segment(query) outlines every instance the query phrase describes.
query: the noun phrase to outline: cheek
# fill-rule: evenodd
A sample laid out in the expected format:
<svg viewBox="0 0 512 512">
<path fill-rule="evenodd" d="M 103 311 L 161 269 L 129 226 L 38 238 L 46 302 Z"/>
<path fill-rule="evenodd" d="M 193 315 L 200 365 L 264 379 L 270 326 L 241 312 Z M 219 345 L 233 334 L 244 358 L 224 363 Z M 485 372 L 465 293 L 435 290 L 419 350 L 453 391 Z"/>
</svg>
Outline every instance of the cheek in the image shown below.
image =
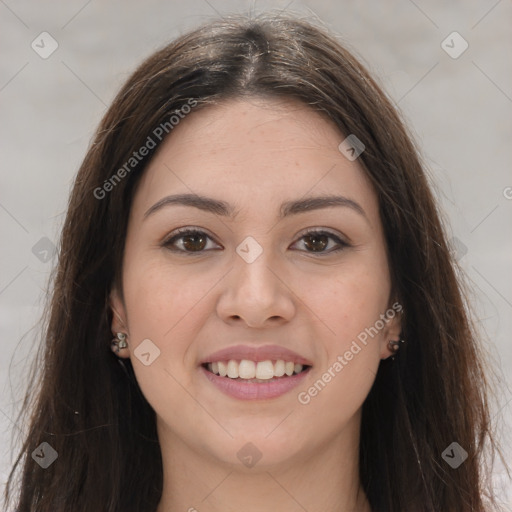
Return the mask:
<svg viewBox="0 0 512 512">
<path fill-rule="evenodd" d="M 172 267 L 161 260 L 157 262 L 137 262 L 133 259 L 133 263 L 127 263 L 125 271 L 125 298 L 128 315 L 129 329 L 133 349 L 130 354 L 137 381 L 144 395 L 157 414 L 163 417 L 165 424 L 172 425 L 177 430 L 182 429 L 180 417 L 196 417 L 203 414 L 200 407 L 184 390 L 191 389 L 194 377 L 189 369 L 196 364 L 194 346 L 195 340 L 200 338 L 203 322 L 213 307 L 208 291 L 212 289 L 219 278 L 207 274 L 203 276 L 181 268 Z M 159 354 L 150 365 L 145 366 L 137 356 L 137 347 L 143 339 L 150 339 L 159 350 Z M 178 418 L 176 410 L 181 414 Z"/>
<path fill-rule="evenodd" d="M 180 329 L 182 324 L 187 324 L 190 329 L 189 317 L 196 316 L 207 296 L 208 292 L 215 284 L 218 279 L 210 273 L 200 273 L 192 265 L 188 267 L 179 267 L 171 265 L 159 258 L 154 261 L 145 261 L 141 258 L 139 262 L 135 260 L 126 266 L 125 279 L 125 297 L 129 314 L 130 332 L 137 337 L 144 336 L 148 337 L 153 336 L 164 347 L 174 338 L 173 334 Z"/>
<path fill-rule="evenodd" d="M 190 312 L 201 298 L 201 288 L 195 280 L 186 280 L 183 275 L 157 258 L 142 252 L 133 254 L 125 261 L 124 280 L 124 296 L 126 305 L 130 343 L 130 356 L 138 382 L 150 402 L 157 391 L 173 384 L 169 374 L 175 375 L 183 364 L 191 334 L 195 335 L 194 326 L 187 322 Z M 150 339 L 149 345 L 156 357 L 151 353 L 149 366 L 140 356 L 142 349 L 141 341 Z M 189 329 L 189 339 L 179 334 L 184 325 Z"/>
<path fill-rule="evenodd" d="M 368 395 L 375 379 L 380 362 L 380 344 L 383 335 L 382 330 L 369 336 L 370 329 L 383 311 L 378 300 L 372 303 L 363 301 L 361 296 L 356 298 L 354 294 L 347 294 L 346 301 L 341 301 L 339 294 L 336 306 L 326 310 L 327 320 L 336 334 L 324 337 L 324 354 L 320 365 L 317 365 L 307 385 L 298 390 L 297 400 L 306 417 L 322 417 L 322 426 L 318 429 L 334 435 L 355 416 Z"/>
<path fill-rule="evenodd" d="M 335 272 L 331 278 L 324 281 L 324 286 L 320 288 L 310 288 L 318 290 L 310 298 L 309 306 L 322 320 L 324 327 L 323 347 L 324 351 L 321 363 L 315 372 L 315 378 L 310 387 L 301 389 L 302 395 L 298 397 L 301 404 L 320 414 L 333 420 L 333 424 L 338 424 L 354 414 L 363 403 L 374 381 L 380 362 L 381 345 L 386 336 L 386 323 L 382 321 L 381 316 L 386 314 L 390 289 L 389 275 L 384 260 L 382 265 L 380 258 L 373 258 L 370 265 L 361 257 L 357 262 Z"/>
<path fill-rule="evenodd" d="M 311 308 L 320 315 L 330 334 L 329 338 L 333 340 L 329 345 L 329 352 L 335 350 L 336 354 L 349 348 L 352 341 L 357 339 L 360 334 L 366 332 L 379 321 L 381 315 L 385 313 L 388 305 L 390 289 L 389 274 L 386 266 L 379 263 L 379 258 L 374 258 L 369 265 L 361 258 L 358 262 L 340 269 L 324 280 L 324 286 L 316 289 L 316 293 L 311 297 Z M 380 335 L 385 334 L 380 321 L 377 326 L 379 332 L 370 337 L 376 342 Z M 373 342 L 372 346 L 378 347 L 378 343 Z M 359 338 L 364 340 L 364 334 Z"/>
</svg>

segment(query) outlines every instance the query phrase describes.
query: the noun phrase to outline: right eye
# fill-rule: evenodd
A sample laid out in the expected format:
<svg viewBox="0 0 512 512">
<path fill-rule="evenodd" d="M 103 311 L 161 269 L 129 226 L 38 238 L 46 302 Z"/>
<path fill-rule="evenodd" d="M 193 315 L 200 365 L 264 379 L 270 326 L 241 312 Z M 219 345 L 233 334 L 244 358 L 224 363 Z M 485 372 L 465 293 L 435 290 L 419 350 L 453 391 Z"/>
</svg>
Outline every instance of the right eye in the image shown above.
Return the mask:
<svg viewBox="0 0 512 512">
<path fill-rule="evenodd" d="M 174 252 L 181 252 L 190 255 L 196 253 L 200 253 L 211 250 L 216 250 L 221 247 L 213 241 L 211 237 L 202 230 L 190 228 L 181 228 L 171 234 L 171 236 L 164 242 L 163 246 Z M 215 247 L 211 247 L 213 243 Z"/>
</svg>

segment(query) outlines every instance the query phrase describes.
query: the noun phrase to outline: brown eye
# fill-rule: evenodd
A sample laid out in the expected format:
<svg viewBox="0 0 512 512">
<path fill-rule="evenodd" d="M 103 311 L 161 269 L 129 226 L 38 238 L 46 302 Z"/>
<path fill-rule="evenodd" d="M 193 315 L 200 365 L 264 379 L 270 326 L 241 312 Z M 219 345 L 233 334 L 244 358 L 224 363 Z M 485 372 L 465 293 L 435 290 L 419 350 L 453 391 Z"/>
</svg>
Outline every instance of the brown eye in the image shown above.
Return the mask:
<svg viewBox="0 0 512 512">
<path fill-rule="evenodd" d="M 183 246 L 186 250 L 191 251 L 200 251 L 204 249 L 206 245 L 206 237 L 198 233 L 196 234 L 187 235 L 182 237 L 183 242 Z"/>
<path fill-rule="evenodd" d="M 212 249 L 217 249 L 221 247 L 217 244 L 215 244 L 209 235 L 202 231 L 193 229 L 183 229 L 166 241 L 163 245 L 168 249 L 174 252 L 189 254 L 206 252 Z"/>
<path fill-rule="evenodd" d="M 312 253 L 316 253 L 320 255 L 325 255 L 342 250 L 343 249 L 351 245 L 332 233 L 325 231 L 317 231 L 313 230 L 304 234 L 294 245 L 301 244 L 305 250 L 305 252 Z"/>
<path fill-rule="evenodd" d="M 306 235 L 304 238 L 307 249 L 313 252 L 320 252 L 324 250 L 328 245 L 329 236 L 322 234 L 313 234 L 311 235 Z"/>
</svg>

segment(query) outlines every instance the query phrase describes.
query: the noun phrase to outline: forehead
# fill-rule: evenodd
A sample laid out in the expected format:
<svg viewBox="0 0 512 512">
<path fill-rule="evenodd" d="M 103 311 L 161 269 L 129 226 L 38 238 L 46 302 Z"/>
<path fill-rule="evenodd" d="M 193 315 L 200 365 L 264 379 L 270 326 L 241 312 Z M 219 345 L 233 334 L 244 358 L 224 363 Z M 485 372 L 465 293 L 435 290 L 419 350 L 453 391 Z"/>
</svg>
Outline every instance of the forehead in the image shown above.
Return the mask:
<svg viewBox="0 0 512 512">
<path fill-rule="evenodd" d="M 242 209 L 268 209 L 271 202 L 308 196 L 338 193 L 356 198 L 364 204 L 369 215 L 378 215 L 376 197 L 362 167 L 355 161 L 350 161 L 337 149 L 345 137 L 331 121 L 300 102 L 252 98 L 232 100 L 191 113 L 178 124 L 164 142 L 146 170 L 139 185 L 133 208 L 148 207 L 168 193 L 193 193 L 212 196 L 225 200 Z"/>
</svg>

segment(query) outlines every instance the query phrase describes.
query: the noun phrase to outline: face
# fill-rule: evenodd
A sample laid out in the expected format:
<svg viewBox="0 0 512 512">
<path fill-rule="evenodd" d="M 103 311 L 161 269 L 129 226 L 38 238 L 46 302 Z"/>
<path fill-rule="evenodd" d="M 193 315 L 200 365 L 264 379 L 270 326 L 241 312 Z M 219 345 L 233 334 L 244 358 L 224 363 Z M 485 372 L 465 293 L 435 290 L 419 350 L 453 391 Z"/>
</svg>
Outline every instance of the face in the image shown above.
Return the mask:
<svg viewBox="0 0 512 512">
<path fill-rule="evenodd" d="M 357 437 L 362 404 L 373 383 L 381 359 L 391 355 L 386 344 L 400 335 L 399 308 L 391 294 L 390 274 L 376 196 L 357 160 L 351 162 L 337 148 L 345 138 L 333 124 L 300 103 L 253 99 L 234 100 L 190 114 L 176 126 L 146 170 L 137 189 L 130 214 L 123 265 L 123 298 L 114 290 L 110 296 L 114 314 L 113 332 L 127 332 L 129 347 L 119 354 L 131 359 L 140 388 L 156 414 L 161 446 L 185 446 L 200 458 L 241 465 L 250 442 L 262 455 L 258 467 L 303 460 L 318 450 L 348 436 L 352 444 Z M 300 372 L 290 376 L 282 371 L 290 370 Z"/>
</svg>

